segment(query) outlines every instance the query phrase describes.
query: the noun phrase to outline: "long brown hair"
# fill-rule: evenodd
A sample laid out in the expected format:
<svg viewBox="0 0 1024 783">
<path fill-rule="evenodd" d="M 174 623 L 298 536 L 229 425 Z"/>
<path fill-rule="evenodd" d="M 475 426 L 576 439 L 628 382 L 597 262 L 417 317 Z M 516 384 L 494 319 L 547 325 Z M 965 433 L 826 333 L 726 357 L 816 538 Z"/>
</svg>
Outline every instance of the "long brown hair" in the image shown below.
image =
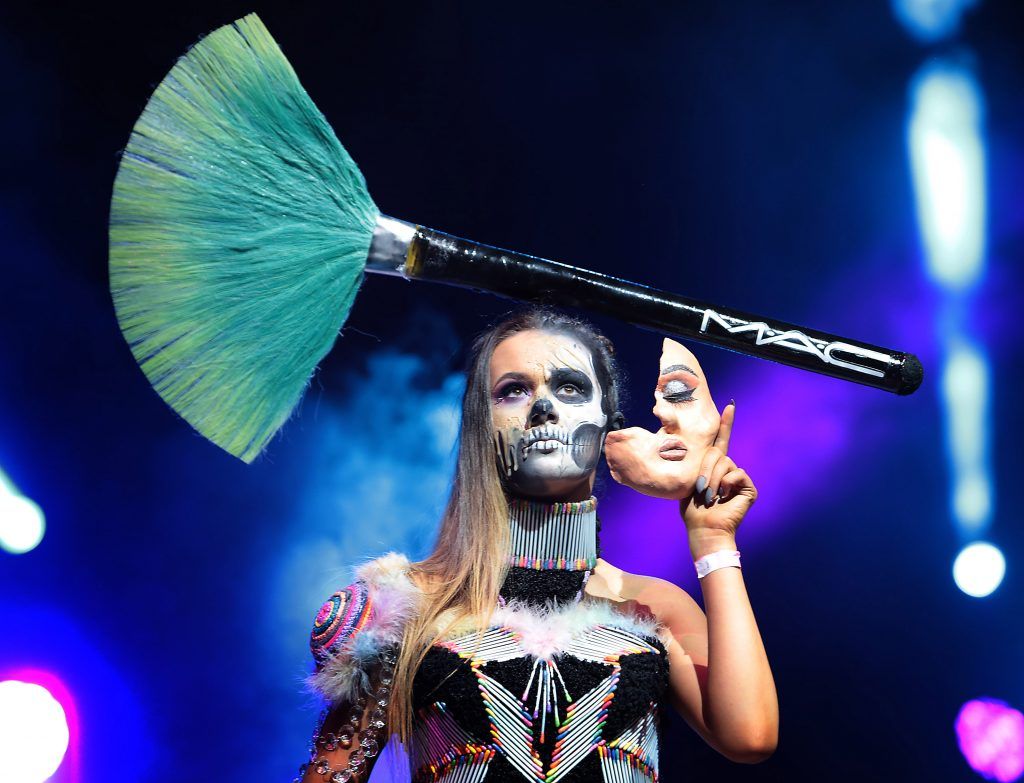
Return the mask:
<svg viewBox="0 0 1024 783">
<path fill-rule="evenodd" d="M 546 308 L 533 307 L 516 313 L 477 337 L 469 352 L 455 476 L 435 547 L 428 558 L 412 565 L 410 574 L 424 591 L 419 610 L 406 626 L 395 672 L 389 716 L 390 729 L 407 745 L 412 733 L 412 679 L 430 648 L 456 623 L 469 619 L 481 629 L 493 612 L 507 569 L 508 535 L 508 502 L 497 463 L 493 437 L 490 391 L 490 361 L 497 344 L 517 333 L 532 330 L 576 336 L 591 352 L 597 377 L 603 391 L 603 408 L 613 429 L 620 426 L 617 370 L 611 342 L 586 322 Z M 438 628 L 442 613 L 447 613 L 444 627 Z"/>
</svg>

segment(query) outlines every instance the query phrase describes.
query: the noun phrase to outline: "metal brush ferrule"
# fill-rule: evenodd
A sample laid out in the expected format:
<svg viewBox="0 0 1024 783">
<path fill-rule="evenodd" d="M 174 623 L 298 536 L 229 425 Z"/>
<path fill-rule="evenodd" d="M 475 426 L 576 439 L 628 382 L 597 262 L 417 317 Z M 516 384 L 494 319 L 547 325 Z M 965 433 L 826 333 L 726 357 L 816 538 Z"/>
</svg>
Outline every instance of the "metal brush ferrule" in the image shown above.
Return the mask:
<svg viewBox="0 0 1024 783">
<path fill-rule="evenodd" d="M 383 274 L 408 278 L 405 268 L 411 242 L 416 233 L 416 225 L 381 214 L 377 220 L 366 263 L 365 272 Z"/>
</svg>

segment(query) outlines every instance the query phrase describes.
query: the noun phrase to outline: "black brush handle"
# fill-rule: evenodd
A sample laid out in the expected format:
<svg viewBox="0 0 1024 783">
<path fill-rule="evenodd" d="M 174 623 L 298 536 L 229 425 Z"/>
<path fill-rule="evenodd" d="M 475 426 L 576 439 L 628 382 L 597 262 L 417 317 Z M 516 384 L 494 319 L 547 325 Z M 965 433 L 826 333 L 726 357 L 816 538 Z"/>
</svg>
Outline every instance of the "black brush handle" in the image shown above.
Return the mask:
<svg viewBox="0 0 1024 783">
<path fill-rule="evenodd" d="M 916 356 L 707 303 L 572 266 L 481 244 L 417 225 L 411 235 L 403 238 L 406 249 L 404 266 L 391 270 L 409 278 L 430 281 L 490 292 L 510 299 L 559 306 L 570 306 L 610 315 L 638 326 L 672 336 L 698 341 L 902 395 L 913 393 L 922 383 L 923 369 Z"/>
</svg>

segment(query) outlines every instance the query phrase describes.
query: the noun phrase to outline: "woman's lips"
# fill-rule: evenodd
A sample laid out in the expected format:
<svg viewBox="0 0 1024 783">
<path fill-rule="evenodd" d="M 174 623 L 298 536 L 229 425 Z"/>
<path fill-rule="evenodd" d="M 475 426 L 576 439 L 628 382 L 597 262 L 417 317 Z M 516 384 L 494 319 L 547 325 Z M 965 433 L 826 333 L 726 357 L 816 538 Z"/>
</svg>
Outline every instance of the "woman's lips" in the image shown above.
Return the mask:
<svg viewBox="0 0 1024 783">
<path fill-rule="evenodd" d="M 675 439 L 669 439 L 664 442 L 659 449 L 659 456 L 663 459 L 671 461 L 680 461 L 685 458 L 687 451 L 685 444 L 681 440 Z"/>
</svg>

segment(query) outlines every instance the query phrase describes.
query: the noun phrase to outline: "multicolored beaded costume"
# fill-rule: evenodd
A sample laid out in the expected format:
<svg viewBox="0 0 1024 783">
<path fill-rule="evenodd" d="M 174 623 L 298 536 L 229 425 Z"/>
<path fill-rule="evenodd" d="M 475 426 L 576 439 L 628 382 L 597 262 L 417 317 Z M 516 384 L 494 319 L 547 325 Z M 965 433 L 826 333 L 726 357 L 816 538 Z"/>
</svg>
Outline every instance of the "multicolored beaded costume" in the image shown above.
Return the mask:
<svg viewBox="0 0 1024 783">
<path fill-rule="evenodd" d="M 583 591 L 597 553 L 595 503 L 549 505 L 515 502 L 512 513 L 512 566 L 501 591 L 501 601 L 484 633 L 471 629 L 456 631 L 429 650 L 413 681 L 414 728 L 409 749 L 413 783 L 590 783 L 650 783 L 658 780 L 658 712 L 668 681 L 668 659 L 652 619 L 624 614 L 608 602 L 587 597 Z M 395 644 L 400 638 L 401 620 L 415 611 L 418 590 L 407 577 L 408 561 L 395 554 L 364 565 L 355 584 L 332 596 L 317 615 L 312 638 L 317 669 L 310 684 L 330 701 L 352 704 L 354 719 L 337 733 L 318 738 L 320 748 L 349 747 L 369 697 L 378 698 L 378 709 L 386 705 Z M 370 751 L 378 752 L 383 738 L 365 733 L 384 726 L 372 718 L 360 741 L 365 752 L 350 757 L 349 768 L 338 771 L 314 754 L 315 771 L 334 783 L 354 780 Z"/>
<path fill-rule="evenodd" d="M 372 604 L 365 583 L 357 582 L 335 593 L 327 599 L 316 616 L 310 642 L 311 651 L 317 663 L 322 663 L 331 655 L 331 651 L 342 641 L 351 637 L 364 627 L 372 612 Z"/>
</svg>

